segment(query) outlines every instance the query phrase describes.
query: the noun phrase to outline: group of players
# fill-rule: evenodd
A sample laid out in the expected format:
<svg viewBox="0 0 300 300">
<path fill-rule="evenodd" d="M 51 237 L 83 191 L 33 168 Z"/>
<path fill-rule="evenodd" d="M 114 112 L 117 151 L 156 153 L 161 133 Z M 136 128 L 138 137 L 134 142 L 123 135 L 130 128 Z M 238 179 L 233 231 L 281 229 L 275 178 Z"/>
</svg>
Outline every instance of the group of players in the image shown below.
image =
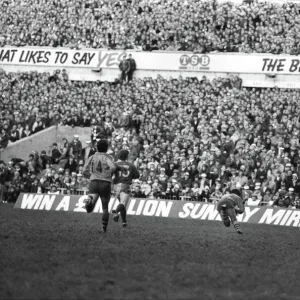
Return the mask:
<svg viewBox="0 0 300 300">
<path fill-rule="evenodd" d="M 83 175 L 90 179 L 89 192 L 85 207 L 87 212 L 92 213 L 99 198 L 101 199 L 103 212 L 102 217 L 102 233 L 106 232 L 109 219 L 109 211 L 108 207 L 112 190 L 112 182 L 114 185 L 114 189 L 115 197 L 119 200 L 119 204 L 116 209 L 112 211 L 114 221 L 118 222 L 120 214 L 123 228 L 127 226 L 126 211 L 126 206 L 130 198 L 130 188 L 133 179 L 138 179 L 140 176 L 139 172 L 133 163 L 128 161 L 129 152 L 126 150 L 121 150 L 118 155 L 118 160 L 115 162 L 113 158 L 107 154 L 108 148 L 108 142 L 106 139 L 102 139 L 97 142 L 97 152 L 89 158 L 84 167 Z M 232 190 L 231 193 L 223 196 L 218 203 L 217 209 L 220 214 L 224 225 L 227 227 L 232 223 L 238 234 L 242 234 L 241 226 L 237 220 L 237 214 L 242 214 L 244 211 L 244 204 L 239 190 Z"/>
</svg>

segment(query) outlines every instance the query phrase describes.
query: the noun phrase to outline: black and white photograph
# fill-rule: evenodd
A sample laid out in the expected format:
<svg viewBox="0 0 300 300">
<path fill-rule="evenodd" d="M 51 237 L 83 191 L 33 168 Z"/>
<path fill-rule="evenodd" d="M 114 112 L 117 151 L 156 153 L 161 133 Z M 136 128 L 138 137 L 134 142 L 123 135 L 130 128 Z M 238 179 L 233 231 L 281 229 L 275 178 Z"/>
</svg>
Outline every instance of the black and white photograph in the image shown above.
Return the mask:
<svg viewBox="0 0 300 300">
<path fill-rule="evenodd" d="M 300 268 L 300 0 L 0 0 L 0 300 L 7 300 L 151 300 L 300 300 L 299 272 Z"/>
</svg>

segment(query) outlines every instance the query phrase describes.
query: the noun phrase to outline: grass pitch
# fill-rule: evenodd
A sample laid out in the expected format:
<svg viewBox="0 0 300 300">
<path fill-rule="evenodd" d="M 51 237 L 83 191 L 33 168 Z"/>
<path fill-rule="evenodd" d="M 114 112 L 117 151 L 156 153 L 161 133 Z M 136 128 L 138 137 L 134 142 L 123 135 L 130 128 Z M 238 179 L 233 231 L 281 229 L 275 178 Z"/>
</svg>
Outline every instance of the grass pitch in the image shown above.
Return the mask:
<svg viewBox="0 0 300 300">
<path fill-rule="evenodd" d="M 11 204 L 0 204 L 0 299 L 148 299 L 262 299 L 266 300 L 289 299 L 300 299 L 300 229 L 274 226 L 242 224 L 244 235 L 238 235 L 232 227 L 226 229 L 220 222 L 128 216 L 129 228 L 121 229 L 121 223 L 114 223 L 111 217 L 107 235 L 100 234 L 101 214 L 34 211 L 13 209 Z"/>
</svg>

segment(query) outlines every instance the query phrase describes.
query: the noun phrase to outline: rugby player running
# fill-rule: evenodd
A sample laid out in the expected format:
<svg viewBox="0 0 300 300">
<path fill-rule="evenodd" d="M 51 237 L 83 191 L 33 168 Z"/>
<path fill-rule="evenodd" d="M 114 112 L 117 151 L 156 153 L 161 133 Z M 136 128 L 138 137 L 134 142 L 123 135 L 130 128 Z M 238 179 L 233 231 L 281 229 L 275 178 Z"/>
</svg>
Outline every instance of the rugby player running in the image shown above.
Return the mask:
<svg viewBox="0 0 300 300">
<path fill-rule="evenodd" d="M 245 208 L 244 207 L 244 203 L 241 197 L 241 193 L 239 190 L 235 189 L 233 190 L 232 190 L 230 194 L 227 194 L 223 195 L 217 206 L 217 209 L 222 219 L 223 223 L 226 227 L 230 227 L 230 221 L 231 221 L 236 230 L 238 234 L 243 234 L 241 227 L 238 221 L 237 220 L 237 214 L 241 214 L 244 213 Z"/>
<path fill-rule="evenodd" d="M 119 152 L 117 164 L 125 169 L 125 171 L 118 171 L 115 173 L 114 186 L 115 196 L 120 202 L 116 209 L 111 212 L 114 214 L 113 218 L 116 223 L 119 219 L 119 212 L 122 220 L 122 226 L 125 227 L 127 226 L 126 213 L 126 207 L 128 202 L 130 198 L 130 188 L 133 179 L 138 179 L 140 176 L 139 172 L 133 163 L 127 162 L 129 153 L 127 150 L 122 150 Z"/>
<path fill-rule="evenodd" d="M 89 197 L 85 205 L 87 213 L 91 213 L 93 211 L 97 201 L 100 196 L 101 199 L 103 212 L 102 219 L 102 232 L 105 233 L 106 232 L 109 219 L 108 207 L 111 195 L 111 191 L 112 177 L 116 171 L 127 171 L 121 166 L 120 166 L 114 162 L 112 157 L 106 153 L 108 149 L 108 142 L 106 139 L 102 139 L 97 142 L 97 152 L 89 158 L 84 167 L 83 174 L 86 177 L 90 179 L 90 183 L 89 187 L 88 196 Z"/>
</svg>

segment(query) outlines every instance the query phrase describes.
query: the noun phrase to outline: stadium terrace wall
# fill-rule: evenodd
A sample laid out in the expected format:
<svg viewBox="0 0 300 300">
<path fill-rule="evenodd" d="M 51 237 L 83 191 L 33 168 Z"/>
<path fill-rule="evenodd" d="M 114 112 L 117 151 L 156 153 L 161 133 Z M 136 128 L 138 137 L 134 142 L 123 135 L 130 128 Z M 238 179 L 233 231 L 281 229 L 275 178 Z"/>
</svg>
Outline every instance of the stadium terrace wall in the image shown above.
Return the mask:
<svg viewBox="0 0 300 300">
<path fill-rule="evenodd" d="M 52 149 L 52 145 L 54 142 L 61 143 L 63 138 L 65 138 L 69 141 L 71 141 L 76 133 L 78 135 L 83 147 L 87 146 L 86 145 L 86 141 L 90 140 L 91 128 L 76 127 L 62 126 L 58 126 L 53 126 L 35 134 L 10 144 L 4 149 L 0 151 L 0 159 L 7 162 L 13 158 L 20 158 L 24 160 L 28 160 L 28 156 L 34 151 L 38 151 L 39 153 L 44 149 L 49 155 Z"/>
<path fill-rule="evenodd" d="M 150 199 L 130 199 L 127 208 L 128 215 L 150 216 L 170 218 L 191 219 L 218 221 L 222 221 L 214 204 L 199 202 L 192 202 Z M 86 196 L 53 195 L 47 194 L 20 194 L 14 208 L 21 209 L 57 211 L 86 212 L 85 205 Z M 300 227 L 300 210 L 268 207 L 251 207 L 249 206 L 245 208 L 245 213 L 238 216 L 239 222 L 250 223 L 263 224 L 287 226 Z M 112 198 L 109 205 L 109 211 L 116 209 L 119 202 L 114 198 Z M 102 208 L 101 201 L 98 201 L 93 212 L 96 213 L 102 213 Z"/>
<path fill-rule="evenodd" d="M 218 77 L 224 77 L 234 74 L 240 76 L 243 80 L 243 86 L 263 87 L 300 88 L 300 60 L 298 56 L 263 54 L 222 53 L 197 54 L 189 52 L 181 52 L 159 51 L 147 52 L 124 50 L 87 49 L 75 50 L 63 48 L 45 48 L 27 47 L 21 48 L 5 47 L 0 49 L 0 67 L 6 71 L 10 72 L 25 71 L 52 72 L 57 69 L 65 69 L 71 80 L 99 81 L 114 81 L 119 78 L 120 74 L 118 67 L 119 63 L 123 56 L 131 53 L 137 64 L 137 70 L 134 75 L 140 78 L 147 77 L 151 77 L 155 78 L 159 75 L 166 78 L 191 77 L 203 78 L 204 75 L 210 79 Z M 93 72 L 101 67 L 101 72 Z"/>
</svg>

